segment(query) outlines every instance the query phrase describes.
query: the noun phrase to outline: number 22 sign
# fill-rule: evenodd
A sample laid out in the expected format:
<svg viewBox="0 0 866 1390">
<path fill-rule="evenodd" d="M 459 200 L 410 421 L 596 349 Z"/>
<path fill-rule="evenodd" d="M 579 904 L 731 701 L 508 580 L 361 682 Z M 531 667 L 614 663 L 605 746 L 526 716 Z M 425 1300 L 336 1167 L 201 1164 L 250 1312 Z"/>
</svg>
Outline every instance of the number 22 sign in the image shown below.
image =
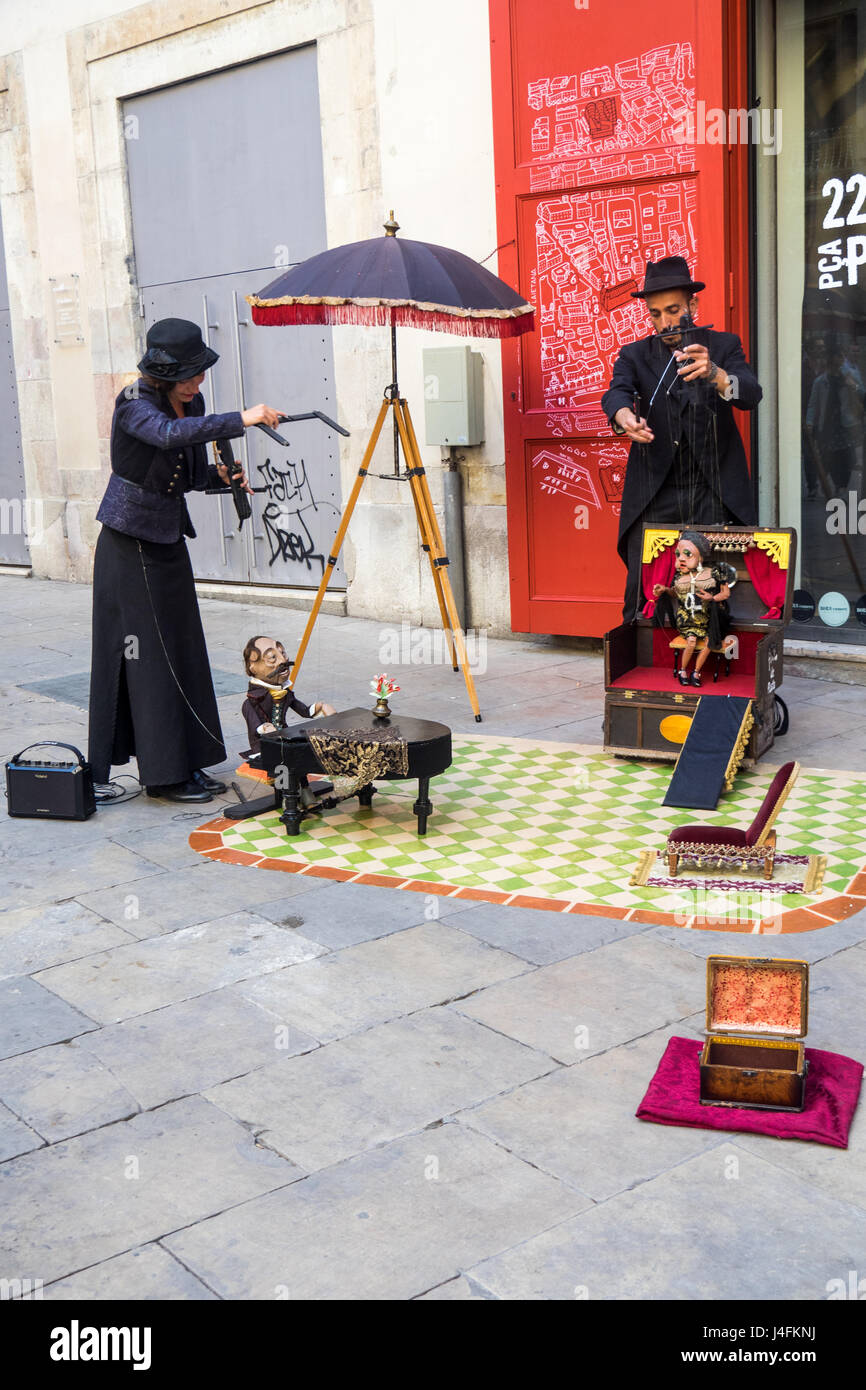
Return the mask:
<svg viewBox="0 0 866 1390">
<path fill-rule="evenodd" d="M 847 285 L 857 285 L 860 265 L 866 264 L 866 235 L 855 234 L 845 237 L 845 254 L 843 254 L 843 237 L 818 246 L 818 285 L 819 289 L 842 288 L 843 280 L 837 277 L 844 265 L 847 269 Z M 840 178 L 828 178 L 822 189 L 822 196 L 830 200 L 830 206 L 823 220 L 823 229 L 833 229 L 853 225 L 866 224 L 866 213 L 863 208 L 866 197 L 866 176 L 855 172 L 844 185 Z M 852 204 L 845 217 L 840 214 L 845 193 L 854 194 Z"/>
</svg>

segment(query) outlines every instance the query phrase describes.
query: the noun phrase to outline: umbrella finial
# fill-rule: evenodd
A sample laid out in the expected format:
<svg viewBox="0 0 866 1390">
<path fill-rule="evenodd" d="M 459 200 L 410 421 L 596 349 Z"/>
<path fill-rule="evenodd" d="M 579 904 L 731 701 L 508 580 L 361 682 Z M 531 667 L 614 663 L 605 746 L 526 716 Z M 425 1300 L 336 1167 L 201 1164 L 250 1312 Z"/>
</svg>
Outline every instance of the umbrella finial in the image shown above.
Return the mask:
<svg viewBox="0 0 866 1390">
<path fill-rule="evenodd" d="M 389 220 L 383 225 L 387 236 L 396 236 L 397 231 L 400 229 L 400 224 L 397 223 L 394 218 L 394 210 L 391 208 L 389 215 Z"/>
</svg>

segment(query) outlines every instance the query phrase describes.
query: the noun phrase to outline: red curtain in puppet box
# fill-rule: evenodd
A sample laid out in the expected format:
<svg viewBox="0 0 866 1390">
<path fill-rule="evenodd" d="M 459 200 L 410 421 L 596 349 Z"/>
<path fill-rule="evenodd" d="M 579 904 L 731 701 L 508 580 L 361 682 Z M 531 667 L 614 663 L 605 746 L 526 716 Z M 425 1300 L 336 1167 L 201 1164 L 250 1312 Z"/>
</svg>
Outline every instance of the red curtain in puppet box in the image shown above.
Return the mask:
<svg viewBox="0 0 866 1390">
<path fill-rule="evenodd" d="M 722 532 L 711 528 L 703 531 L 713 548 L 713 555 L 738 567 L 738 582 L 733 586 L 729 606 L 732 623 L 776 622 L 787 623 L 790 619 L 794 579 L 795 533 L 792 529 L 746 528 L 725 528 Z M 655 585 L 670 586 L 674 573 L 674 551 L 681 534 L 680 528 L 647 527 L 644 532 L 642 559 L 642 579 L 644 595 L 643 615 L 651 619 L 655 610 L 653 591 Z M 741 576 L 738 560 L 746 571 Z M 701 526 L 686 529 L 701 531 Z"/>
</svg>

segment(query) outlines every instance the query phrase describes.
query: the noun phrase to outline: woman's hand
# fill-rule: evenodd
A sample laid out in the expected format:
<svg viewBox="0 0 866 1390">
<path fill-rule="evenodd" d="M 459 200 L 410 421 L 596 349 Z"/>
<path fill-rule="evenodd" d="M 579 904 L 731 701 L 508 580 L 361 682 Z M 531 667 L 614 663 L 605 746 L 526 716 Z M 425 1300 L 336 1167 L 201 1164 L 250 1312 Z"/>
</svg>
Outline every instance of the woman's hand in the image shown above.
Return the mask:
<svg viewBox="0 0 866 1390">
<path fill-rule="evenodd" d="M 272 428 L 276 427 L 279 422 L 280 412 L 269 406 L 262 403 L 241 412 L 241 416 L 244 426 L 248 428 L 260 424 L 265 424 Z"/>
<path fill-rule="evenodd" d="M 254 490 L 250 485 L 243 469 L 238 465 L 239 471 L 235 471 L 234 475 L 230 474 L 228 466 L 219 462 L 216 466 L 219 476 L 226 485 L 230 485 L 234 481 L 239 481 L 243 490 L 253 495 Z"/>
</svg>

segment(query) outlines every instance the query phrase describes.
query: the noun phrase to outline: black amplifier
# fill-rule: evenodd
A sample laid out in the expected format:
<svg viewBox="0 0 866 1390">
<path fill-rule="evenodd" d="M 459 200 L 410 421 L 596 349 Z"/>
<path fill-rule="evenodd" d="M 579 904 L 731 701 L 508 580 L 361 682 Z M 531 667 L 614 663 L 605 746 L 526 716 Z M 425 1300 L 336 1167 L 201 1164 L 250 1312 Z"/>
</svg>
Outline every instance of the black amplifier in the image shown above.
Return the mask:
<svg viewBox="0 0 866 1390">
<path fill-rule="evenodd" d="M 78 749 L 71 745 L 54 741 L 30 744 L 6 763 L 7 806 L 9 816 L 85 820 L 96 811 L 96 805 L 91 767 Z M 25 758 L 30 749 L 49 747 L 65 748 L 76 756 L 74 762 L 64 762 Z"/>
</svg>

